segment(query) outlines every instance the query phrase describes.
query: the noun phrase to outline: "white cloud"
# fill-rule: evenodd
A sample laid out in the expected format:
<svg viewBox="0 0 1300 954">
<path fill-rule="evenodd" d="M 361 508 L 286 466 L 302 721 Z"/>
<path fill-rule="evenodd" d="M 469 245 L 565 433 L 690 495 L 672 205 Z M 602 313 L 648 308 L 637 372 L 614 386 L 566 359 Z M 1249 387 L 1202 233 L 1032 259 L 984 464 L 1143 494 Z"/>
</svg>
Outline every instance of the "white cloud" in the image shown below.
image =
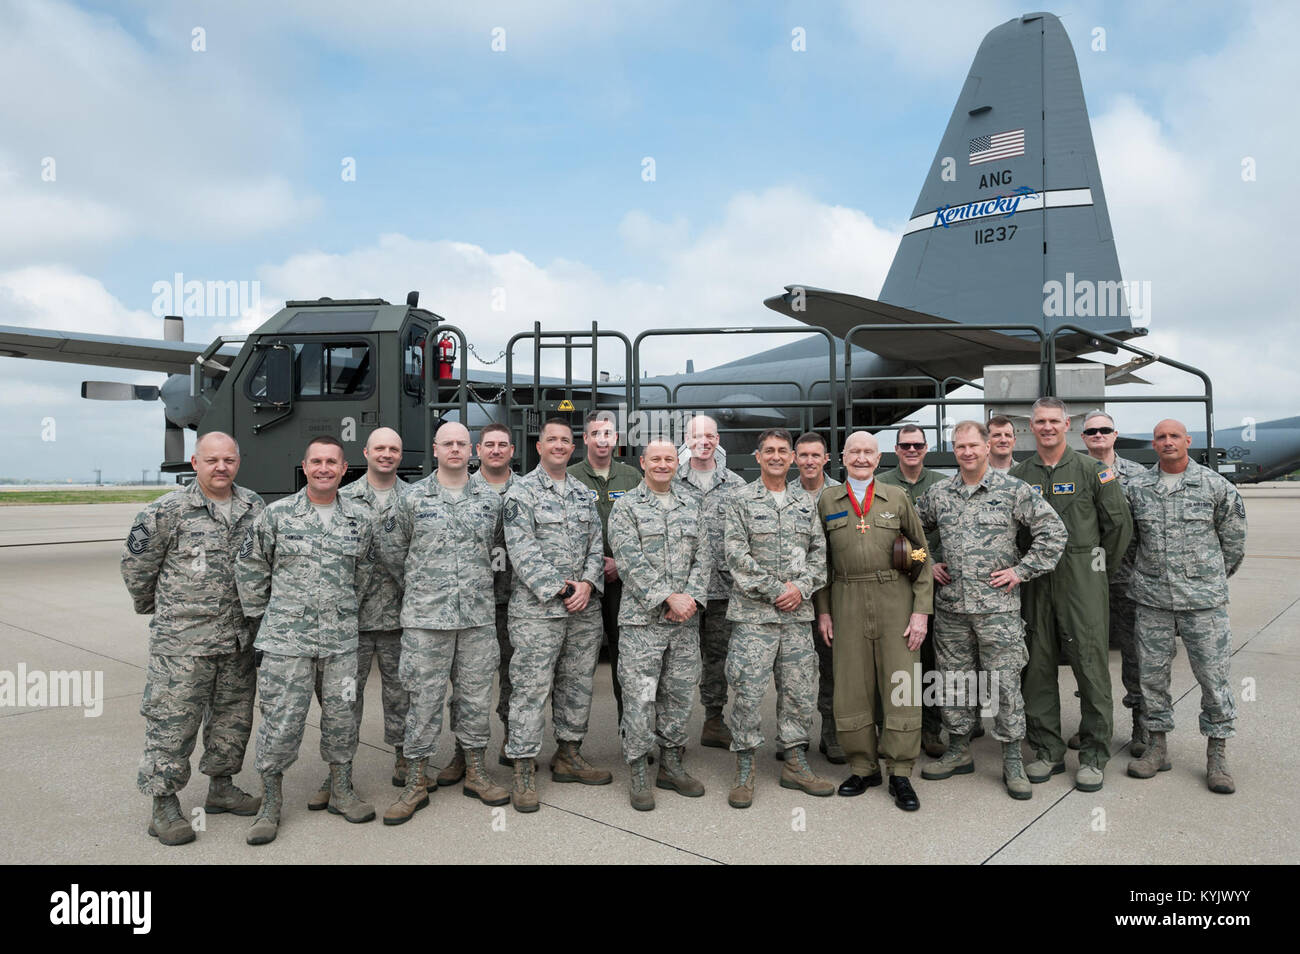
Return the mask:
<svg viewBox="0 0 1300 954">
<path fill-rule="evenodd" d="M 267 167 L 299 153 L 298 115 L 277 94 L 266 73 L 250 77 L 229 48 L 192 52 L 188 26 L 146 47 L 109 16 L 83 11 L 59 0 L 3 0 L 5 28 L 0 34 L 0 85 L 13 93 L 0 102 L 0 127 L 6 132 L 0 171 L 0 255 L 27 257 L 131 236 L 172 237 L 179 227 L 216 238 L 246 235 L 300 221 L 316 212 L 316 200 Z M 54 160 L 54 181 L 42 179 L 45 158 Z"/>
<path fill-rule="evenodd" d="M 776 188 L 757 193 L 741 193 L 728 202 L 719 222 L 700 229 L 693 238 L 684 218 L 665 224 L 637 210 L 625 216 L 618 233 L 644 256 L 644 277 L 606 276 L 582 263 L 559 259 L 543 264 L 514 251 L 492 252 L 468 243 L 421 240 L 398 234 L 382 235 L 376 244 L 341 253 L 308 252 L 260 270 L 264 303 L 303 297 L 383 297 L 397 302 L 408 288 L 422 289 L 422 303 L 465 331 L 481 355 L 494 358 L 514 333 L 530 330 L 537 320 L 548 330 L 588 328 L 593 319 L 630 337 L 650 327 L 726 326 L 791 323 L 763 306 L 761 301 L 792 282 L 876 294 L 898 241 L 898 234 L 882 229 L 861 211 L 825 204 L 795 189 Z M 647 353 L 657 361 L 651 373 L 682 371 L 682 343 L 666 342 Z M 699 354 L 698 369 L 732 359 L 743 352 Z M 754 339 L 749 350 L 761 350 L 781 342 Z M 617 373 L 623 354 L 606 352 Z M 256 318 L 240 323 L 240 331 L 254 327 Z"/>
</svg>

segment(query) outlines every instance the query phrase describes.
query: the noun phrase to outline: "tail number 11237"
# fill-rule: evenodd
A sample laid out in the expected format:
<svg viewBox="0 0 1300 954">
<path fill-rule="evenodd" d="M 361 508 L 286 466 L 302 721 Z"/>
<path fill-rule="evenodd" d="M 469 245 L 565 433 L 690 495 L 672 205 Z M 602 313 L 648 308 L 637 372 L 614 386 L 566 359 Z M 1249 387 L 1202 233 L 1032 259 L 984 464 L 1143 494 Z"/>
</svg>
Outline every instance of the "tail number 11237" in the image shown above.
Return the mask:
<svg viewBox="0 0 1300 954">
<path fill-rule="evenodd" d="M 1005 241 L 1013 237 L 1017 229 L 1015 224 L 1005 226 L 991 227 L 974 230 L 975 245 Z"/>
</svg>

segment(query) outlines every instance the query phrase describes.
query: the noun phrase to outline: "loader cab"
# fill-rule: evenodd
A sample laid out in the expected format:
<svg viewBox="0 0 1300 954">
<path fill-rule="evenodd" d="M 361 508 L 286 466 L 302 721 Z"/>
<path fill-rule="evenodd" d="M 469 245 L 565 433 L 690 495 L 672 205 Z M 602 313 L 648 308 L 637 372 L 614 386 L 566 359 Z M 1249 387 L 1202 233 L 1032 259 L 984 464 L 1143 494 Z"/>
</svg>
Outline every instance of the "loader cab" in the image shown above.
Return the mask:
<svg viewBox="0 0 1300 954">
<path fill-rule="evenodd" d="M 369 434 L 378 426 L 393 426 L 403 437 L 404 453 L 400 473 L 403 479 L 418 479 L 423 462 L 425 363 L 439 317 L 416 307 L 414 294 L 406 306 L 395 306 L 381 299 L 292 301 L 249 337 L 230 373 L 231 380 L 205 420 L 205 430 L 219 428 L 225 414 L 244 455 L 239 483 L 259 489 L 269 501 L 297 492 L 306 483 L 300 464 L 303 449 L 312 437 L 334 435 L 343 442 L 349 467 L 344 484 L 364 475 L 366 464 L 362 451 Z"/>
</svg>

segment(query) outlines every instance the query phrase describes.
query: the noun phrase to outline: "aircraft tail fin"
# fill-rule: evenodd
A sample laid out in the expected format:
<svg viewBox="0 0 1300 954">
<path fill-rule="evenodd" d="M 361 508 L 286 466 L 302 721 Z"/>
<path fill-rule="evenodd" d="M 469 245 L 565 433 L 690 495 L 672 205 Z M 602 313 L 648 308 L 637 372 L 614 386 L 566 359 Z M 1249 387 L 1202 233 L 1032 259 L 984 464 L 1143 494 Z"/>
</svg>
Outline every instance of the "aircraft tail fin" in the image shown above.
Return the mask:
<svg viewBox="0 0 1300 954">
<path fill-rule="evenodd" d="M 895 309 L 963 324 L 1014 323 L 1034 325 L 1048 331 L 1067 323 L 1122 338 L 1137 334 L 1129 310 L 1139 311 L 1122 280 L 1075 55 L 1060 20 L 1050 14 L 1035 12 L 1005 23 L 990 31 L 980 44 L 877 301 L 841 294 L 837 303 L 821 292 L 819 305 L 834 305 L 831 314 L 810 306 L 804 311 L 791 307 L 789 294 L 768 299 L 768 306 L 806 322 L 831 329 L 828 320 L 842 325 L 851 299 L 859 312 Z M 912 335 L 903 348 L 921 358 L 930 348 L 929 335 Z M 1077 336 L 1075 351 L 1087 344 L 1085 336 Z"/>
<path fill-rule="evenodd" d="M 1007 22 L 987 33 L 977 52 L 880 293 L 881 301 L 964 323 L 1015 322 L 1040 324 L 1047 331 L 1065 322 L 1108 334 L 1127 333 L 1132 329 L 1076 59 L 1062 23 L 1052 14 L 1034 13 Z"/>
</svg>

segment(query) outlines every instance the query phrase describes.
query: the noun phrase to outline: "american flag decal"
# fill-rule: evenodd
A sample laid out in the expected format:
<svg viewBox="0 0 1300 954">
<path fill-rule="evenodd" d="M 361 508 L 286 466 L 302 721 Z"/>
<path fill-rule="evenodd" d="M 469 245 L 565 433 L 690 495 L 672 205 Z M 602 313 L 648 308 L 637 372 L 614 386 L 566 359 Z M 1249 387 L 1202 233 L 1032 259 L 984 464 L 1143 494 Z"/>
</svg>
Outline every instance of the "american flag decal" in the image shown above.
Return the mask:
<svg viewBox="0 0 1300 954">
<path fill-rule="evenodd" d="M 985 162 L 1001 160 L 1025 154 L 1024 128 L 990 135 L 976 136 L 969 141 L 969 164 L 973 165 Z"/>
</svg>

